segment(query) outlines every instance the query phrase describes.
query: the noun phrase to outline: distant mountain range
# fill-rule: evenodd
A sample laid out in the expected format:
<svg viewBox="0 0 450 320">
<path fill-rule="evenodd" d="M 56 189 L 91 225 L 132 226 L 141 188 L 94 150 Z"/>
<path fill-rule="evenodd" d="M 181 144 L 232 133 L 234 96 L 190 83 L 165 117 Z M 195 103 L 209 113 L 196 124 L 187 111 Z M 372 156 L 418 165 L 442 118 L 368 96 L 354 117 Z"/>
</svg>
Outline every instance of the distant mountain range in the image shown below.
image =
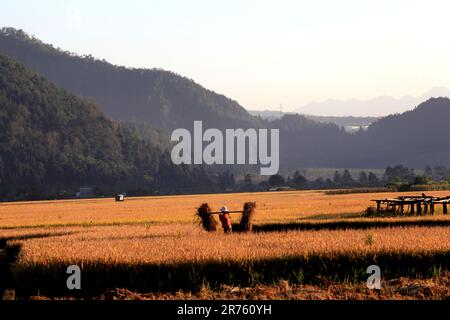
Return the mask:
<svg viewBox="0 0 450 320">
<path fill-rule="evenodd" d="M 87 56 L 83 57 L 57 49 L 16 29 L 7 28 L 0 31 L 0 54 L 7 56 L 8 74 L 0 74 L 3 85 L 1 94 L 0 115 L 15 114 L 15 118 L 6 117 L 0 124 L 0 131 L 5 132 L 0 150 L 0 168 L 12 159 L 20 159 L 20 169 L 13 163 L 0 181 L 16 181 L 5 184 L 28 184 L 28 176 L 5 178 L 9 172 L 26 172 L 32 168 L 41 184 L 55 176 L 62 182 L 61 166 L 49 164 L 66 163 L 68 172 L 82 171 L 84 177 L 91 177 L 85 172 L 104 170 L 109 174 L 102 178 L 108 186 L 118 175 L 123 182 L 137 181 L 137 187 L 141 188 L 142 184 L 175 192 L 188 189 L 194 177 L 208 187 L 208 173 L 174 166 L 168 161 L 167 153 L 159 150 L 170 146 L 169 135 L 173 128 L 191 128 L 194 120 L 203 120 L 204 127 L 227 128 L 274 128 L 280 130 L 280 166 L 282 174 L 301 168 L 381 168 L 401 164 L 416 168 L 438 165 L 450 165 L 450 98 L 430 99 L 423 103 L 412 102 L 406 107 L 413 110 L 401 114 L 380 118 L 358 118 L 314 117 L 295 114 L 285 114 L 270 121 L 264 117 L 252 115 L 235 101 L 205 88 L 186 78 L 163 70 L 129 69 Z M 363 125 L 371 123 L 367 130 L 351 134 L 341 128 L 350 125 Z M 44 145 L 36 156 L 32 153 L 27 156 L 27 148 Z M 244 173 L 253 168 L 226 166 L 224 170 L 239 170 Z M 128 139 L 120 140 L 114 126 L 119 126 Z M 25 139 L 23 127 L 31 137 L 36 130 L 35 140 Z M 35 85 L 35 73 L 42 77 L 42 85 Z M 66 143 L 54 143 L 53 132 L 62 139 Z M 428 95 L 443 95 L 445 90 L 436 90 Z M 76 130 L 79 139 L 73 141 L 71 130 Z M 19 141 L 18 148 L 7 141 Z M 60 103 L 63 122 L 58 118 Z M 25 89 L 16 91 L 11 83 Z M 146 147 L 151 158 L 145 158 Z M 77 109 L 93 111 L 81 113 Z M 21 113 L 28 116 L 22 120 Z M 48 144 L 55 149 L 46 149 Z M 73 180 L 78 184 L 82 180 Z M 84 136 L 83 131 L 90 135 Z"/>
<path fill-rule="evenodd" d="M 367 127 L 374 122 L 381 118 L 377 117 L 360 117 L 348 116 L 344 117 L 322 116 L 316 116 L 305 114 L 299 114 L 311 120 L 321 123 L 329 123 L 334 124 L 340 127 L 346 128 L 361 127 Z M 255 116 L 271 121 L 278 119 L 280 119 L 285 115 L 291 115 L 296 113 L 294 112 L 288 112 L 272 111 L 268 110 L 260 111 L 252 110 L 248 112 Z"/>
<path fill-rule="evenodd" d="M 398 99 L 387 96 L 382 96 L 367 100 L 360 100 L 356 99 L 346 100 L 336 100 L 332 99 L 321 102 L 313 102 L 297 109 L 296 112 L 303 114 L 318 116 L 333 116 L 346 117 L 350 116 L 359 117 L 380 117 L 403 112 L 413 109 L 414 107 L 427 100 L 434 97 L 450 97 L 450 89 L 443 87 L 436 87 L 418 97 L 406 96 Z"/>
</svg>

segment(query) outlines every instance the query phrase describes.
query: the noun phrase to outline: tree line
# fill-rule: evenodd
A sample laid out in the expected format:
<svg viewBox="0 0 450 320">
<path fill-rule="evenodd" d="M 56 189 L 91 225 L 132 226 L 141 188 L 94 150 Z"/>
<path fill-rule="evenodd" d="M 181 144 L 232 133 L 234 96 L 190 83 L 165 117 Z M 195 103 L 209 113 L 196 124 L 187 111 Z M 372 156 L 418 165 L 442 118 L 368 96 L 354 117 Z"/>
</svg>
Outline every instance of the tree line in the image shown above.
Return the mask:
<svg viewBox="0 0 450 320">
<path fill-rule="evenodd" d="M 428 166 L 422 170 L 424 172 L 419 174 L 414 169 L 401 165 L 392 166 L 386 167 L 382 175 L 378 175 L 372 171 L 362 170 L 356 175 L 352 175 L 348 169 L 335 171 L 333 177 L 329 178 L 320 177 L 315 179 L 309 179 L 298 170 L 289 175 L 276 174 L 271 176 L 267 179 L 259 182 L 254 182 L 254 176 L 250 174 L 243 175 L 243 178 L 235 179 L 234 175 L 228 172 L 223 173 L 219 175 L 222 179 L 222 187 L 229 191 L 254 191 L 283 190 L 283 188 L 289 188 L 303 190 L 328 189 L 376 188 L 388 188 L 397 191 L 405 191 L 410 190 L 415 186 L 419 186 L 426 191 L 428 186 L 431 191 L 436 185 L 445 189 L 450 189 L 450 170 L 445 166 L 436 166 L 432 168 Z"/>
</svg>

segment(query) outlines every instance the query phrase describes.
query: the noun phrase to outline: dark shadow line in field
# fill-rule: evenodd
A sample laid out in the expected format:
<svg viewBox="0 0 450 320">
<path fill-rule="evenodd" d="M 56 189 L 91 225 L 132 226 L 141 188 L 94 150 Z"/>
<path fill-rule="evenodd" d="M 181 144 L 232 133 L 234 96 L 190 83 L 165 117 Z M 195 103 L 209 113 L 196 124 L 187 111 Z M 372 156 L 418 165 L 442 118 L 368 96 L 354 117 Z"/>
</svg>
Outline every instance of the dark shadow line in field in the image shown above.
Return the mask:
<svg viewBox="0 0 450 320">
<path fill-rule="evenodd" d="M 40 233 L 21 235 L 17 236 L 5 237 L 0 237 L 0 249 L 2 246 L 6 246 L 8 241 L 20 240 L 24 240 L 40 238 L 57 237 L 61 237 L 76 234 L 81 232 L 63 232 L 61 233 Z"/>
<path fill-rule="evenodd" d="M 149 225 L 153 226 L 160 225 L 168 225 L 172 223 L 150 220 L 148 221 L 141 221 L 119 222 L 121 221 L 115 222 L 98 222 L 89 223 L 91 222 L 68 223 L 42 224 L 33 225 L 11 226 L 0 226 L 0 230 L 15 230 L 28 229 L 51 228 L 55 229 L 58 228 L 81 227 L 85 228 L 96 227 L 104 227 L 127 226 L 135 226 L 144 225 L 142 226 Z"/>
<path fill-rule="evenodd" d="M 356 218 L 360 218 L 362 214 L 358 213 L 347 213 L 329 214 L 325 213 L 323 214 L 319 214 L 308 216 L 306 216 L 298 219 L 296 219 L 301 221 L 304 220 L 321 220 L 340 219 Z"/>
<path fill-rule="evenodd" d="M 97 238 L 93 237 L 85 240 L 86 241 L 96 241 L 104 239 L 109 241 L 124 240 L 140 240 L 149 239 L 164 238 L 168 238 L 172 239 L 176 237 L 176 235 L 147 235 L 143 236 L 126 236 L 122 237 L 116 236 L 118 237 Z"/>
<path fill-rule="evenodd" d="M 306 231 L 310 230 L 314 231 L 325 230 L 345 230 L 381 228 L 406 227 L 445 227 L 450 226 L 450 220 L 428 220 L 422 221 L 418 220 L 404 221 L 382 221 L 379 220 L 375 221 L 344 221 L 322 222 L 318 223 L 312 222 L 289 223 L 285 224 L 279 223 L 275 223 L 256 225 L 253 226 L 253 232 L 257 233 L 272 232 L 302 231 Z M 238 223 L 233 225 L 233 231 L 240 232 Z"/>
</svg>

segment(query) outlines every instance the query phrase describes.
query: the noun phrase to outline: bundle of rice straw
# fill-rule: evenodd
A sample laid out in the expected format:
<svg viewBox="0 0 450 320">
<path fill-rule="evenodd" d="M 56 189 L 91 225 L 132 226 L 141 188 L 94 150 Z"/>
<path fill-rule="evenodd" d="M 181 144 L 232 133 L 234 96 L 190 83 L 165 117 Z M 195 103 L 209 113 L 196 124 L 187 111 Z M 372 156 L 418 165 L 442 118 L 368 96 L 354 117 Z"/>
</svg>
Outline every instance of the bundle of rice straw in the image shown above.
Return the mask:
<svg viewBox="0 0 450 320">
<path fill-rule="evenodd" d="M 239 229 L 244 232 L 248 232 L 252 231 L 252 227 L 253 227 L 252 221 L 254 216 L 254 212 L 256 207 L 256 202 L 246 202 L 244 205 L 242 217 L 240 223 L 240 227 Z"/>
<path fill-rule="evenodd" d="M 199 225 L 205 230 L 209 232 L 215 232 L 217 228 L 217 222 L 216 220 L 211 213 L 212 211 L 208 204 L 209 203 L 203 203 L 197 210 L 196 217 L 197 215 Z"/>
</svg>

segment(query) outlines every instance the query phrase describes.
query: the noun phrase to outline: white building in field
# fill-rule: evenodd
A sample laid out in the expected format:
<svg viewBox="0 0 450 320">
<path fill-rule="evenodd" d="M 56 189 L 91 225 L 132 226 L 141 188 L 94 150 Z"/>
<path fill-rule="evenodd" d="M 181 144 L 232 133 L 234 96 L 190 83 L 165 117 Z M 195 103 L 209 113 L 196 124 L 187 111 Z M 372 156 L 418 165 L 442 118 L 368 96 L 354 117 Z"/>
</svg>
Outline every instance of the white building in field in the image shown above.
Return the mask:
<svg viewBox="0 0 450 320">
<path fill-rule="evenodd" d="M 76 196 L 79 198 L 86 198 L 93 197 L 94 195 L 94 188 L 90 186 L 82 186 L 79 188 L 79 192 L 77 192 Z"/>
</svg>

